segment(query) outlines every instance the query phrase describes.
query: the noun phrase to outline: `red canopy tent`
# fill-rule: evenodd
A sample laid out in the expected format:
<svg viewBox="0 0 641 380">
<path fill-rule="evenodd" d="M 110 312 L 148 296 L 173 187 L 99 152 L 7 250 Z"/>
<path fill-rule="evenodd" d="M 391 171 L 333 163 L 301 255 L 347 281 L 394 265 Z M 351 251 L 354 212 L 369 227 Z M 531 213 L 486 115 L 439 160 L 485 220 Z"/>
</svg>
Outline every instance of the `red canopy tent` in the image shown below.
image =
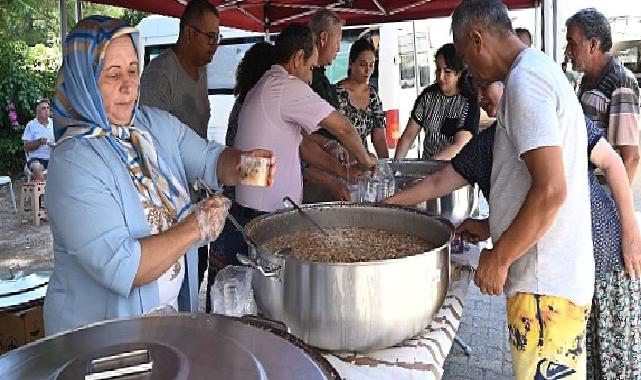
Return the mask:
<svg viewBox="0 0 641 380">
<path fill-rule="evenodd" d="M 360 25 L 376 23 L 422 19 L 445 16 L 449 16 L 461 0 L 306 0 L 277 0 L 273 1 L 257 0 L 210 0 L 211 3 L 218 6 L 221 18 L 221 24 L 225 26 L 260 32 L 266 31 L 275 32 L 283 28 L 288 22 L 306 22 L 310 14 L 320 7 L 324 7 L 334 10 L 349 25 Z M 182 12 L 187 0 L 91 0 L 92 2 L 114 5 L 159 14 L 178 17 Z M 502 0 L 511 9 L 533 8 L 539 0 Z"/>
</svg>

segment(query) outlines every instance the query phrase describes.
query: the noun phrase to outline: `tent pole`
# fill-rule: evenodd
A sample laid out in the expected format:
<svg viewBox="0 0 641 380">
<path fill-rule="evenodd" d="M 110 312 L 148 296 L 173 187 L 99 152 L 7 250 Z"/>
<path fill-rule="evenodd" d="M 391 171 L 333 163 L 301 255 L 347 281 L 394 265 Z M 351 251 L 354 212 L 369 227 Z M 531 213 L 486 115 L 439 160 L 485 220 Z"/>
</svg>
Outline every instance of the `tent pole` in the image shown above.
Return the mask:
<svg viewBox="0 0 641 380">
<path fill-rule="evenodd" d="M 264 4 L 264 22 L 265 42 L 270 42 L 270 35 L 271 23 L 270 16 L 271 4 L 269 1 Z"/>
<path fill-rule="evenodd" d="M 60 23 L 60 38 L 61 46 L 64 41 L 67 34 L 67 19 L 66 0 L 59 0 Z"/>
<path fill-rule="evenodd" d="M 83 17 L 82 5 L 82 1 L 80 0 L 75 0 L 75 18 L 76 22 L 80 21 Z"/>
</svg>

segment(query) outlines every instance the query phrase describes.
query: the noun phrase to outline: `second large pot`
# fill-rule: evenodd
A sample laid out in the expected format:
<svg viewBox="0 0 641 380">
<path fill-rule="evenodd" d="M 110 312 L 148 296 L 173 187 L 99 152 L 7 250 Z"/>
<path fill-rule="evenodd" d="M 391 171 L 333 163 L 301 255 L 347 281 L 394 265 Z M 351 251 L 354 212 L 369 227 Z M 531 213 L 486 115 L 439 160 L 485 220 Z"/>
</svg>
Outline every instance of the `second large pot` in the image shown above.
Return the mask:
<svg viewBox="0 0 641 380">
<path fill-rule="evenodd" d="M 322 227 L 366 227 L 405 232 L 425 239 L 435 244 L 436 248 L 426 252 L 398 259 L 353 263 L 319 263 L 263 252 L 254 252 L 259 272 L 254 277 L 254 292 L 258 306 L 268 317 L 285 322 L 292 332 L 309 344 L 323 349 L 343 351 L 367 351 L 391 346 L 417 334 L 426 327 L 442 304 L 449 282 L 449 246 L 453 229 L 449 222 L 432 217 L 422 211 L 392 206 L 375 206 L 346 203 L 328 203 L 302 206 Z M 256 218 L 245 227 L 246 234 L 259 244 L 277 236 L 310 228 L 309 224 L 294 210 L 286 210 Z"/>
<path fill-rule="evenodd" d="M 449 194 L 422 202 L 415 206 L 430 213 L 444 217 L 456 224 L 473 215 L 478 210 L 478 189 L 476 185 L 468 185 L 460 188 Z M 387 162 L 395 177 L 397 192 L 420 181 L 429 175 L 436 172 L 449 163 L 445 161 L 423 160 L 409 159 L 401 160 L 388 160 Z"/>
</svg>

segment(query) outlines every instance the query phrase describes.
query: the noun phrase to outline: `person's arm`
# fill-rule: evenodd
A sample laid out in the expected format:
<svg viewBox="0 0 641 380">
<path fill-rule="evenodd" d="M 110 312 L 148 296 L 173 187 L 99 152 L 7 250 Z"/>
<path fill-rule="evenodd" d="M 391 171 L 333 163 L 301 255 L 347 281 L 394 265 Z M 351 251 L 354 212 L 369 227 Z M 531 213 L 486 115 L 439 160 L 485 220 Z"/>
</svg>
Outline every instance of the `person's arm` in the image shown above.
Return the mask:
<svg viewBox="0 0 641 380">
<path fill-rule="evenodd" d="M 33 141 L 28 141 L 24 140 L 23 142 L 23 146 L 24 148 L 27 152 L 31 152 L 36 150 L 41 146 L 47 144 L 47 139 L 45 138 L 41 138 Z"/>
<path fill-rule="evenodd" d="M 385 133 L 385 129 L 381 128 L 376 128 L 372 130 L 371 137 L 372 143 L 376 152 L 378 158 L 389 158 L 389 151 L 388 147 Z"/>
<path fill-rule="evenodd" d="M 321 148 L 317 142 L 317 140 L 309 135 L 303 133 L 303 139 L 299 149 L 300 151 L 301 158 L 310 165 L 325 171 L 339 176 L 346 179 L 346 170 L 345 166 L 338 162 L 338 160 Z"/>
<path fill-rule="evenodd" d="M 638 145 L 627 145 L 623 146 L 617 146 L 617 150 L 618 150 L 621 156 L 625 169 L 629 183 L 632 184 L 634 180 L 638 167 L 640 158 Z"/>
<path fill-rule="evenodd" d="M 439 197 L 449 193 L 461 187 L 469 184 L 466 179 L 454 170 L 452 164 L 448 164 L 437 172 L 428 176 L 416 184 L 384 200 L 384 203 L 408 206 L 413 206 L 427 200 Z"/>
<path fill-rule="evenodd" d="M 621 156 L 628 175 L 629 182 L 632 183 L 636 174 L 639 162 L 639 138 L 640 116 L 639 91 L 638 83 L 632 78 L 628 78 L 621 86 L 613 91 L 610 101 L 609 108 L 609 116 L 607 132 L 607 140 L 618 151 Z"/>
<path fill-rule="evenodd" d="M 493 242 L 493 249 L 483 251 L 477 272 L 474 280 L 483 293 L 494 295 L 501 294 L 507 276 L 508 268 L 531 248 L 547 231 L 554 222 L 558 213 L 567 197 L 567 188 L 563 163 L 563 154 L 560 146 L 548 146 L 525 152 L 522 156 L 531 178 L 531 186 L 527 193 L 522 206 L 512 222 L 499 239 Z"/>
<path fill-rule="evenodd" d="M 407 125 L 400 138 L 397 144 L 394 157 L 396 159 L 401 159 L 405 158 L 413 142 L 416 138 L 420 130 L 420 126 L 411 116 L 408 121 Z"/>
<path fill-rule="evenodd" d="M 304 172 L 304 178 L 330 191 L 336 201 L 350 201 L 350 194 L 343 182 L 337 178 L 320 169 L 310 166 Z"/>
<path fill-rule="evenodd" d="M 188 218 L 143 244 L 144 237 L 133 235 L 130 231 L 131 227 L 123 214 L 122 207 L 131 208 L 141 206 L 133 204 L 119 204 L 116 200 L 124 199 L 115 187 L 111 171 L 92 151 L 65 146 L 78 143 L 69 139 L 59 149 L 55 157 L 50 163 L 50 173 L 47 179 L 47 191 L 46 195 L 47 211 L 54 237 L 64 253 L 72 257 L 82 269 L 98 283 L 123 297 L 127 297 L 133 288 L 150 281 L 152 277 L 145 268 L 155 267 L 154 273 L 164 273 L 198 239 L 197 226 L 192 218 Z M 144 269 L 145 275 L 138 276 L 139 267 Z"/>
<path fill-rule="evenodd" d="M 355 158 L 361 166 L 362 168 L 367 169 L 374 167 L 376 165 L 376 161 L 370 156 L 363 145 L 357 132 L 349 120 L 338 111 L 334 110 L 326 117 L 321 121 L 321 125 L 337 137 L 342 144 L 347 150 L 351 157 Z"/>
<path fill-rule="evenodd" d="M 601 169 L 605 176 L 620 216 L 623 239 L 622 245 L 623 255 L 625 266 L 630 276 L 634 279 L 641 276 L 641 238 L 634 211 L 633 197 L 628 179 L 628 175 L 621 159 L 609 144 L 602 137 L 595 146 L 590 157 L 591 162 Z"/>
<path fill-rule="evenodd" d="M 472 139 L 473 135 L 469 131 L 465 130 L 461 130 L 454 135 L 454 139 L 453 143 L 449 146 L 441 150 L 438 154 L 433 157 L 434 160 L 450 160 L 459 153 L 462 148 Z"/>
<path fill-rule="evenodd" d="M 22 137 L 24 150 L 28 153 L 38 149 L 42 144 L 46 143 L 46 139 L 34 139 L 34 135 L 31 128 L 31 121 L 26 127 Z"/>
<path fill-rule="evenodd" d="M 374 94 L 372 108 L 372 112 L 374 116 L 374 127 L 371 132 L 371 140 L 378 158 L 389 158 L 389 151 L 386 136 L 386 118 L 385 113 L 382 108 L 382 104 L 379 97 L 374 88 L 370 87 L 371 94 Z"/>
<path fill-rule="evenodd" d="M 189 183 L 193 183 L 198 179 L 202 179 L 213 189 L 218 189 L 222 185 L 237 185 L 241 180 L 240 161 L 240 155 L 246 153 L 253 156 L 269 158 L 271 163 L 268 181 L 270 187 L 276 167 L 275 160 L 272 152 L 258 149 L 246 152 L 220 144 L 216 142 L 203 139 L 190 128 L 180 122 L 174 117 L 168 113 L 156 114 L 155 122 L 161 124 L 164 128 L 153 130 L 159 139 L 161 133 L 169 133 L 178 143 L 181 160 Z M 148 108 L 144 107 L 142 112 L 153 112 Z M 167 139 L 166 135 L 163 140 Z"/>
</svg>

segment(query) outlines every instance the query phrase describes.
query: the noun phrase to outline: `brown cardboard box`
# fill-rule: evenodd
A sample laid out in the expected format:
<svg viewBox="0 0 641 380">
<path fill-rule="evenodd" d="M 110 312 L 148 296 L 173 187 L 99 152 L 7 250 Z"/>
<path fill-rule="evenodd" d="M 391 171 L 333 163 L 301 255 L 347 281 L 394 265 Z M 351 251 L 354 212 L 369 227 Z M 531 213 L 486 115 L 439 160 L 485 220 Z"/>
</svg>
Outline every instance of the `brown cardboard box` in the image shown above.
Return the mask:
<svg viewBox="0 0 641 380">
<path fill-rule="evenodd" d="M 16 348 L 38 339 L 44 337 L 44 332 L 43 311 L 42 306 L 36 306 L 25 310 L 10 312 L 0 313 L 0 354 Z"/>
</svg>

